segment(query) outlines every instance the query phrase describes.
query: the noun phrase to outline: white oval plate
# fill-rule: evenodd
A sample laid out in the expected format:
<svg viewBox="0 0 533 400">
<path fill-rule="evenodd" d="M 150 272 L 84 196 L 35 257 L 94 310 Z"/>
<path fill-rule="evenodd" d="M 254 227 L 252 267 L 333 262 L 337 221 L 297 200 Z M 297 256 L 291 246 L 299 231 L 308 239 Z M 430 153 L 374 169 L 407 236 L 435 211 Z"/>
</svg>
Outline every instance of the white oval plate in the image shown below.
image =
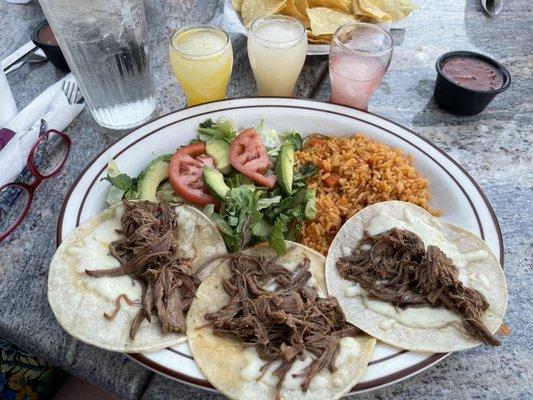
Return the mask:
<svg viewBox="0 0 533 400">
<path fill-rule="evenodd" d="M 104 177 L 107 160 L 114 158 L 122 171 L 136 177 L 155 156 L 171 152 L 195 138 L 195 128 L 205 119 L 227 117 L 234 119 L 240 127 L 256 126 L 262 118 L 267 126 L 283 131 L 292 129 L 304 135 L 315 132 L 332 135 L 350 135 L 361 133 L 388 145 L 399 148 L 414 158 L 414 164 L 421 175 L 429 179 L 432 194 L 431 207 L 442 209 L 444 219 L 474 232 L 484 239 L 503 263 L 503 241 L 496 217 L 487 199 L 475 181 L 449 156 L 430 142 L 411 131 L 381 117 L 348 107 L 312 101 L 283 98 L 244 98 L 215 102 L 193 107 L 166 115 L 137 129 L 114 144 L 93 160 L 74 183 L 63 204 L 57 227 L 57 243 L 63 241 L 78 225 L 105 209 L 109 183 L 99 180 Z M 448 354 L 434 354 L 410 352 L 379 343 L 364 378 L 354 389 L 353 393 L 371 390 L 401 380 L 418 373 L 444 358 Z M 213 389 L 197 368 L 186 343 L 178 346 L 153 353 L 129 355 L 135 360 L 154 371 L 186 383 L 208 389 Z"/>
</svg>

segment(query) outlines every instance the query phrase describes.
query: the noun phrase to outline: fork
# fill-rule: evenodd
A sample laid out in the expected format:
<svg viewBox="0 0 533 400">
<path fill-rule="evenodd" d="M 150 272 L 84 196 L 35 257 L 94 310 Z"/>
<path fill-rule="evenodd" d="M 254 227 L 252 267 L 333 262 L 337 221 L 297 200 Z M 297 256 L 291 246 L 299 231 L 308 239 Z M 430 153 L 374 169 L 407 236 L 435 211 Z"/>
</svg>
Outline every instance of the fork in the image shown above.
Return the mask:
<svg viewBox="0 0 533 400">
<path fill-rule="evenodd" d="M 69 104 L 81 103 L 83 101 L 83 97 L 76 83 L 68 80 L 64 80 L 62 84 L 62 88 L 61 88 L 65 95 Z"/>
<path fill-rule="evenodd" d="M 34 64 L 43 62 L 48 60 L 47 56 L 44 53 L 42 49 L 39 49 L 34 52 L 28 55 L 21 61 L 15 64 L 14 64 L 5 71 L 6 76 L 7 75 L 16 70 L 22 67 L 26 63 L 30 64 Z"/>
</svg>

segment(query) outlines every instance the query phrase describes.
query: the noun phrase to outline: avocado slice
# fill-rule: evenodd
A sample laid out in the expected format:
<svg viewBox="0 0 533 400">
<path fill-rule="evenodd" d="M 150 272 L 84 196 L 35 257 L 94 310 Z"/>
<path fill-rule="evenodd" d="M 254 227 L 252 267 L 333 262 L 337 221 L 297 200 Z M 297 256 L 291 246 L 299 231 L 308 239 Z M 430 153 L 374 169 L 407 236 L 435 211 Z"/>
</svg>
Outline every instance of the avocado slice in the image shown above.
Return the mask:
<svg viewBox="0 0 533 400">
<path fill-rule="evenodd" d="M 208 166 L 203 166 L 203 172 L 204 180 L 209 190 L 218 200 L 223 201 L 225 200 L 226 196 L 230 189 L 224 181 L 224 177 L 222 173 L 213 168 Z"/>
<path fill-rule="evenodd" d="M 231 166 L 229 158 L 230 144 L 223 140 L 214 138 L 207 140 L 206 145 L 206 153 L 214 159 L 217 170 L 224 174 L 228 174 L 231 170 Z"/>
<path fill-rule="evenodd" d="M 139 199 L 157 202 L 156 192 L 159 185 L 169 177 L 169 162 L 172 156 L 173 155 L 167 154 L 154 159 L 139 176 L 137 186 L 139 194 Z"/>
<path fill-rule="evenodd" d="M 295 156 L 295 150 L 293 144 L 289 141 L 285 141 L 282 145 L 276 161 L 276 165 L 275 169 L 276 175 L 278 179 L 278 183 L 283 190 L 289 195 L 291 194 L 292 190 Z"/>
</svg>

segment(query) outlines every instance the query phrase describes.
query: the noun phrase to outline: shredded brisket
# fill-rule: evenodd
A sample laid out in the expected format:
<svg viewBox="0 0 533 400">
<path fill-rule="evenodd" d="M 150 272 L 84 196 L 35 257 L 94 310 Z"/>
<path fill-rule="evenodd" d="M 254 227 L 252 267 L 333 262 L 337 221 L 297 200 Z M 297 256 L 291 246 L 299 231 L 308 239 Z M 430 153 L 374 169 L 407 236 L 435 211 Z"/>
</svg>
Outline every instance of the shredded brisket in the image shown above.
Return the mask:
<svg viewBox="0 0 533 400">
<path fill-rule="evenodd" d="M 212 324 L 214 335 L 230 335 L 241 340 L 245 346 L 254 346 L 260 358 L 267 363 L 260 369 L 263 374 L 274 361 L 282 362 L 273 374 L 279 378 L 276 388 L 276 398 L 280 399 L 280 393 L 285 377 L 296 359 L 304 359 L 307 352 L 313 354 L 313 361 L 299 376 L 304 377 L 301 387 L 306 392 L 312 379 L 322 370 L 327 367 L 330 372 L 335 372 L 335 359 L 338 352 L 341 338 L 347 336 L 354 336 L 362 332 L 348 323 L 335 297 L 319 297 L 316 287 L 307 285 L 311 277 L 310 260 L 305 258 L 294 273 L 277 263 L 277 257 L 271 260 L 261 257 L 253 257 L 238 253 L 230 258 L 231 277 L 222 281 L 223 288 L 230 298 L 229 303 L 216 312 L 207 314 L 205 318 Z"/>
<path fill-rule="evenodd" d="M 110 314 L 104 312 L 104 317 L 109 320 L 113 320 L 121 309 L 121 300 L 123 299 L 128 305 L 132 306 L 136 304 L 135 302 L 130 299 L 129 298 L 126 294 L 121 294 L 116 298 L 115 303 L 115 307 L 114 311 Z"/>
<path fill-rule="evenodd" d="M 87 274 L 93 277 L 113 277 L 129 275 L 140 283 L 142 288 L 140 307 L 132 323 L 129 336 L 133 340 L 143 320 L 151 322 L 153 314 L 158 317 L 163 335 L 172 332 L 183 333 L 186 329 L 185 314 L 191 303 L 200 282 L 196 275 L 192 273 L 189 259 L 177 257 L 178 242 L 177 237 L 177 216 L 171 204 L 144 201 L 132 202 L 124 200 L 125 211 L 121 219 L 121 233 L 124 237 L 110 244 L 110 254 L 121 263 L 119 267 L 107 270 L 86 270 Z M 116 299 L 116 310 L 110 315 L 104 314 L 105 318 L 113 319 L 119 311 L 121 296 L 128 304 L 132 301 L 121 295 Z"/>
<path fill-rule="evenodd" d="M 473 289 L 465 287 L 459 279 L 459 271 L 450 258 L 436 246 L 429 245 L 426 251 L 423 241 L 414 232 L 393 228 L 381 234 L 373 236 L 366 232 L 358 247 L 352 250 L 352 254 L 341 258 L 336 265 L 341 276 L 345 279 L 357 282 L 367 293 L 369 297 L 388 302 L 399 308 L 426 306 L 446 308 L 459 314 L 463 320 L 462 325 L 468 334 L 489 345 L 497 346 L 501 343 L 491 334 L 482 322 L 483 313 L 489 308 L 489 304 L 483 294 Z"/>
</svg>

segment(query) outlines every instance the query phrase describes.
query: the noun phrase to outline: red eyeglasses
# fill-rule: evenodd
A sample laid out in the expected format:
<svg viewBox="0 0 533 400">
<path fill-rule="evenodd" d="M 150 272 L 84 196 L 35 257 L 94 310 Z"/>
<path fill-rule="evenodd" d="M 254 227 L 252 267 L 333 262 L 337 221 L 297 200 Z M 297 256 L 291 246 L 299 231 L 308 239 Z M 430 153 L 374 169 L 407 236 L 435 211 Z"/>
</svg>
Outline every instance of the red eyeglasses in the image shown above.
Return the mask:
<svg viewBox="0 0 533 400">
<path fill-rule="evenodd" d="M 27 163 L 27 173 L 25 174 L 28 178 L 29 183 L 19 182 L 12 182 L 0 187 L 0 243 L 8 237 L 20 225 L 27 215 L 34 197 L 34 193 L 43 181 L 56 175 L 61 171 L 69 155 L 71 144 L 71 139 L 65 133 L 52 129 L 46 131 L 43 124 L 39 138 L 33 145 L 28 156 Z"/>
</svg>

